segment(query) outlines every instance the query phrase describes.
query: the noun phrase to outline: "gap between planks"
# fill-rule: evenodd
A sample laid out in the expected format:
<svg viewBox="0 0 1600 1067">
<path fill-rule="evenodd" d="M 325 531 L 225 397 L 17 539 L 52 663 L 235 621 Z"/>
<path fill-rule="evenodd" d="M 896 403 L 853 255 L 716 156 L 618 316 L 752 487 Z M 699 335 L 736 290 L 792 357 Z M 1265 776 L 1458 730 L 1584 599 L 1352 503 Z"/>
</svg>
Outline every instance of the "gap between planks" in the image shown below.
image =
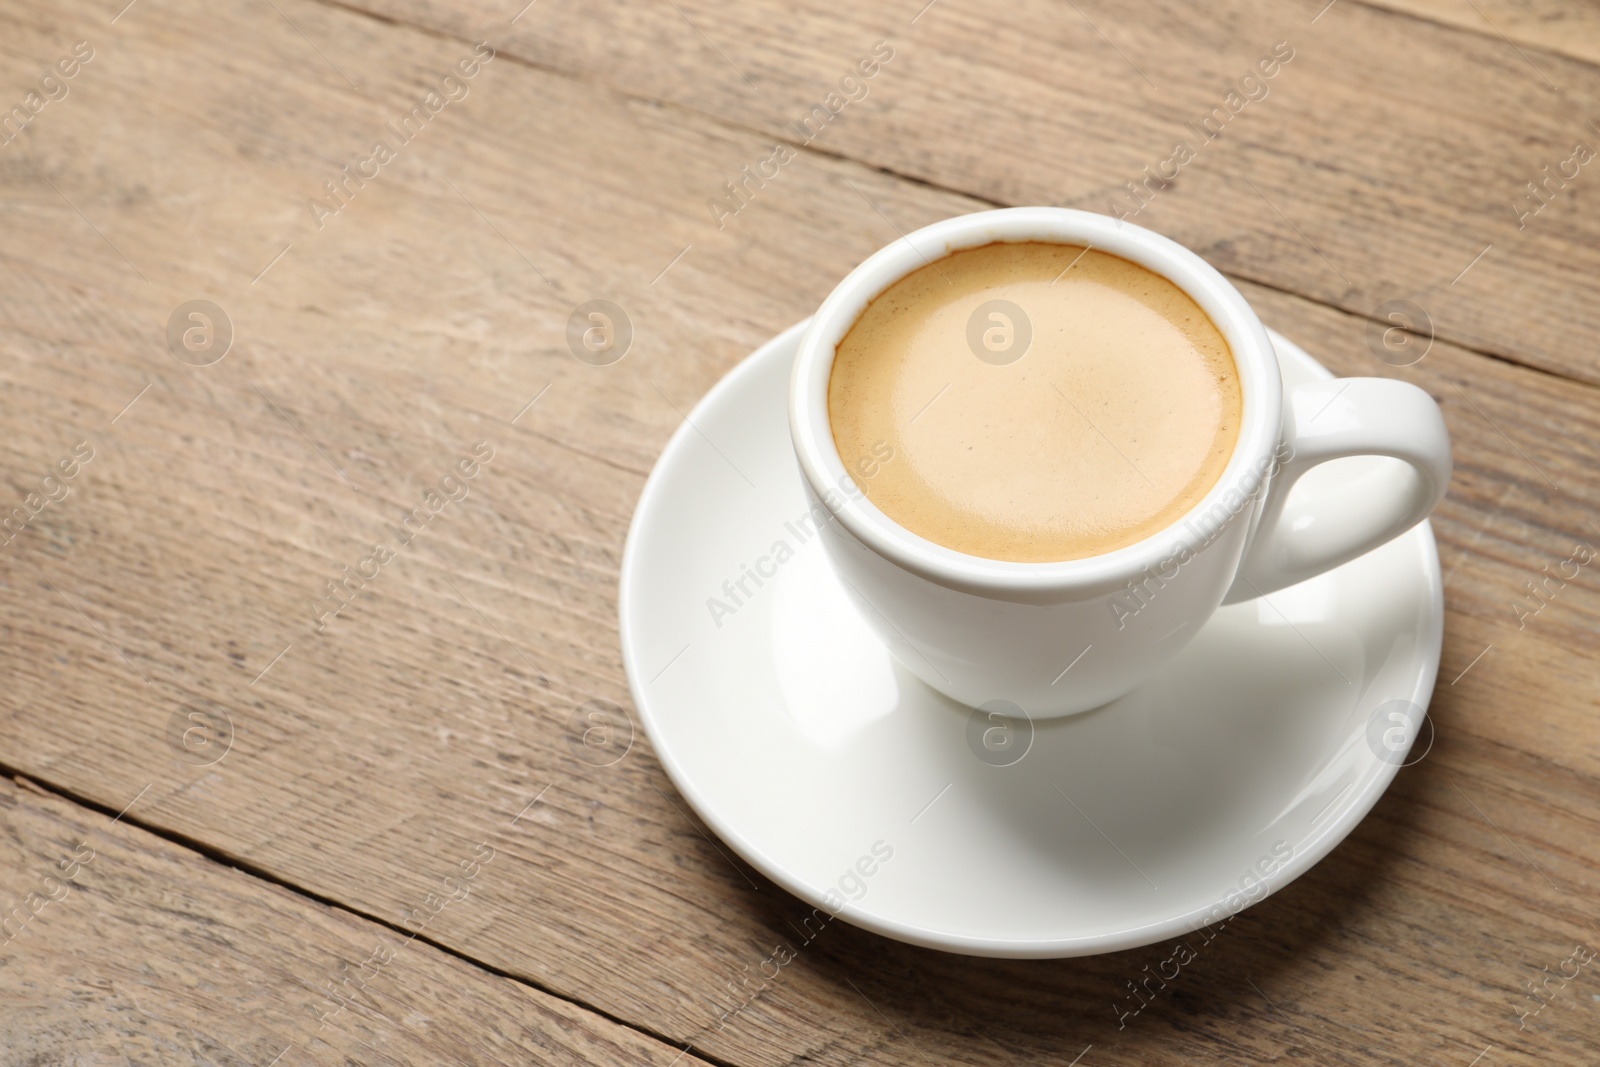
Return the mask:
<svg viewBox="0 0 1600 1067">
<path fill-rule="evenodd" d="M 681 1043 L 670 1036 L 611 1013 L 524 976 L 480 960 L 423 933 L 409 931 L 396 924 L 277 875 L 247 860 L 187 835 L 160 827 L 125 813 L 119 816 L 102 803 L 0 761 L 0 773 L 25 791 L 71 803 L 81 809 L 128 824 L 144 832 L 197 855 L 211 863 L 233 870 L 328 908 L 384 928 L 411 941 L 419 942 L 486 973 L 541 993 L 669 1047 L 679 1050 Z M 695 1057 L 716 1067 L 743 1067 L 695 1048 Z"/>
<path fill-rule="evenodd" d="M 499 54 L 523 67 L 576 84 L 600 87 L 620 98 L 696 116 L 729 131 L 736 131 L 787 144 L 792 148 L 840 161 L 930 190 L 962 197 L 995 209 L 1018 206 L 982 194 L 859 159 L 845 153 L 808 144 L 704 110 L 659 97 L 641 95 L 615 83 L 539 63 L 511 50 Z M 343 0 L 310 0 L 322 6 L 343 11 L 387 25 L 410 30 L 438 40 L 468 44 L 477 43 L 450 31 L 399 18 Z M 1592 385 L 1586 380 L 1525 362 L 1513 355 L 1479 347 L 1436 331 L 1431 338 L 1468 352 L 1574 384 Z M 1363 0 L 1343 0 L 1379 14 L 1421 22 L 1446 30 L 1501 41 L 1499 33 L 1482 32 L 1418 12 Z M 1252 275 L 1223 272 L 1226 277 L 1244 280 L 1363 321 L 1380 322 L 1369 315 Z M 1554 51 L 1537 43 L 1523 42 L 1516 47 L 1532 49 L 1554 62 L 1573 63 L 1600 72 L 1600 64 Z"/>
</svg>

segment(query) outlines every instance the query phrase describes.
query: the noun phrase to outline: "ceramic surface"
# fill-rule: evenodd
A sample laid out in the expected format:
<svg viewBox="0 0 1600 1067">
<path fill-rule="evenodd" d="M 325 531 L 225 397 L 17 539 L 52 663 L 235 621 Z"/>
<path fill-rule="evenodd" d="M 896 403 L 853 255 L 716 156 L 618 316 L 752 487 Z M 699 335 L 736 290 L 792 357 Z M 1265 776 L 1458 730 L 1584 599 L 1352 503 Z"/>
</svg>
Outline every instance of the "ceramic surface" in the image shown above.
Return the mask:
<svg viewBox="0 0 1600 1067">
<path fill-rule="evenodd" d="M 1349 833 L 1392 781 L 1421 722 L 1438 667 L 1444 613 L 1437 550 L 1427 522 L 1328 573 L 1255 600 L 1220 608 L 1152 679 L 1108 706 L 1067 718 L 1007 725 L 938 694 L 899 664 L 860 616 L 805 522 L 809 506 L 784 419 L 791 365 L 805 322 L 759 349 L 706 395 L 666 448 L 640 499 L 625 551 L 620 600 L 622 646 L 636 707 L 666 772 L 704 821 L 746 861 L 813 907 L 878 933 L 933 948 L 989 956 L 1062 957 L 1120 950 L 1176 937 L 1252 903 L 1306 871 Z M 1310 470 L 1301 481 L 1309 492 L 1338 492 L 1385 460 L 1344 459 Z M 1298 347 L 1273 334 L 1288 387 L 1330 377 Z"/>
<path fill-rule="evenodd" d="M 799 339 L 787 397 L 791 439 L 833 569 L 870 625 L 904 667 L 947 696 L 973 707 L 1008 701 L 1036 719 L 1085 712 L 1132 691 L 1178 654 L 1220 604 L 1273 593 L 1360 556 L 1424 520 L 1443 496 L 1451 474 L 1450 438 L 1438 403 L 1419 387 L 1391 378 L 1312 378 L 1285 382 L 1267 329 L 1231 282 L 1195 253 L 1151 230 L 1095 213 L 1036 205 L 980 212 L 944 219 L 891 242 L 850 272 L 825 299 Z M 1084 559 L 1030 563 L 992 560 L 959 552 L 910 532 L 879 510 L 859 483 L 872 478 L 876 456 L 839 456 L 828 415 L 827 394 L 836 347 L 867 304 L 894 282 L 955 249 L 1026 239 L 1086 246 L 1133 261 L 1169 280 L 1191 297 L 1227 341 L 1244 397 L 1238 434 L 1227 466 L 1205 495 L 1172 524 L 1130 545 Z M 1324 463 L 1359 456 L 1384 458 L 1309 492 L 1298 481 Z M 1027 310 L 1011 303 L 990 317 L 1021 329 Z M 911 446 L 905 441 L 881 441 L 886 458 Z M 1119 437 L 1137 428 L 1108 426 Z"/>
</svg>

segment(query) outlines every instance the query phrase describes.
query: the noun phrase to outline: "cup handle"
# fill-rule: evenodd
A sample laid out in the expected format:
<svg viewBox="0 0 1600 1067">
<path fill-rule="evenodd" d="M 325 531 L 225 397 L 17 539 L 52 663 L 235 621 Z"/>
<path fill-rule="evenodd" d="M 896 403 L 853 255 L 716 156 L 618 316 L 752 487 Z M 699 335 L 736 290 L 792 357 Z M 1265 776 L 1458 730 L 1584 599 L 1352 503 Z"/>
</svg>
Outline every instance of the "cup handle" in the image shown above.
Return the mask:
<svg viewBox="0 0 1600 1067">
<path fill-rule="evenodd" d="M 1261 517 L 1224 604 L 1267 594 L 1334 568 L 1398 536 L 1427 517 L 1446 492 L 1452 466 L 1448 432 L 1439 406 L 1427 392 L 1410 384 L 1386 378 L 1341 378 L 1294 386 L 1287 398 L 1282 439 L 1292 449 L 1269 484 Z M 1404 461 L 1410 468 L 1384 465 L 1307 499 L 1307 493 L 1291 499 L 1291 491 L 1303 473 L 1326 461 L 1353 456 L 1384 456 Z"/>
</svg>

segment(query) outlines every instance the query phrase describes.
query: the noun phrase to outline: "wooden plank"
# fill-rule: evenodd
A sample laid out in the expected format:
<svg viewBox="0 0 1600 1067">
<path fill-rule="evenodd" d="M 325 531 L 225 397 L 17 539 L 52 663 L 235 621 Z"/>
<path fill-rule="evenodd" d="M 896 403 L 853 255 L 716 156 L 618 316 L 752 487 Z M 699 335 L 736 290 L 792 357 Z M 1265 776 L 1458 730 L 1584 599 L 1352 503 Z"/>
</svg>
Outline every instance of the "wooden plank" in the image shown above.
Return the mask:
<svg viewBox="0 0 1600 1067">
<path fill-rule="evenodd" d="M 707 192 L 771 149 L 761 134 L 499 58 L 319 230 L 304 203 L 471 48 L 341 10 L 283 1 L 215 10 L 180 4 L 133 8 L 74 86 L 8 153 L 1 281 L 1 462 L 19 498 L 82 439 L 95 455 L 0 556 L 6 763 L 114 810 L 150 785 L 130 816 L 390 923 L 403 924 L 492 826 L 508 836 L 470 910 L 443 908 L 427 929 L 441 944 L 608 1014 L 738 1064 L 1029 1060 L 1106 1063 L 1315 1055 L 1332 1063 L 1467 1061 L 1491 1043 L 1498 1064 L 1567 1058 L 1594 1021 L 1581 983 L 1519 1031 L 1520 984 L 1582 940 L 1596 803 L 1591 650 L 1600 599 L 1587 572 L 1521 630 L 1508 600 L 1587 532 L 1599 493 L 1596 391 L 1439 342 L 1407 376 L 1442 400 L 1457 444 L 1458 479 L 1437 520 L 1451 583 L 1436 746 L 1336 855 L 1231 926 L 1172 997 L 1120 1029 L 1111 1007 L 1157 952 L 1049 964 L 973 961 L 908 948 L 835 924 L 726 1028 L 730 991 L 806 914 L 796 901 L 728 861 L 683 811 L 642 736 L 610 767 L 577 759 L 572 713 L 593 698 L 629 703 L 616 645 L 616 562 L 643 475 L 690 404 L 755 345 L 804 314 L 851 265 L 904 230 L 982 203 L 815 152 L 804 152 L 720 232 L 706 217 Z M 1240 280 L 1265 317 L 1342 373 L 1395 373 L 1368 349 L 1366 319 Z M 201 296 L 228 306 L 236 348 L 212 367 L 186 367 L 165 346 L 172 309 Z M 614 366 L 589 366 L 566 348 L 573 307 L 597 296 L 623 304 L 636 326 L 635 346 Z M 410 545 L 388 533 L 481 440 L 495 454 Z M 12 48 L 35 58 L 99 29 L 101 12 L 32 9 Z M 397 551 L 320 633 L 311 604 L 382 539 Z M 213 764 L 187 716 L 222 709 L 233 743 Z"/>
<path fill-rule="evenodd" d="M 1579 4 L 1561 4 L 1543 0 L 1366 0 L 1374 5 L 1413 15 L 1515 43 L 1529 50 L 1529 63 L 1538 64 L 1539 59 L 1534 50 L 1554 52 L 1591 63 L 1600 63 L 1600 14 L 1593 7 Z"/>
<path fill-rule="evenodd" d="M 458 1062 L 697 1063 L 677 1049 L 528 986 L 487 972 L 406 934 L 214 863 L 199 854 L 20 781 L 0 780 L 0 971 L 4 976 L 3 1028 L 8 1062 L 96 1064 L 201 1062 L 288 1066 L 333 1062 Z M 493 880 L 493 845 L 467 856 L 476 870 L 456 882 L 448 907 L 470 912 L 476 883 Z"/>
<path fill-rule="evenodd" d="M 795 144 L 805 140 L 795 127 L 881 39 L 896 55 L 819 129 L 814 146 L 999 204 L 1056 204 L 1127 216 L 1194 247 L 1227 271 L 1367 316 L 1395 298 L 1423 305 L 1440 337 L 1589 381 L 1600 381 L 1600 366 L 1588 342 L 1600 325 L 1600 305 L 1577 298 L 1570 279 L 1600 271 L 1600 219 L 1589 208 L 1596 176 L 1583 163 L 1600 145 L 1582 101 L 1600 93 L 1600 68 L 1538 48 L 1350 1 L 1317 18 L 1326 0 L 1291 5 L 1255 0 L 1203 6 L 1164 1 L 1130 13 L 1102 3 L 1062 5 L 1040 0 L 1008 5 L 1001 20 L 989 5 L 955 0 L 844 10 L 818 2 L 789 5 L 776 18 L 763 6 L 713 0 L 667 5 L 540 2 L 509 27 L 455 0 L 363 0 L 360 7 L 462 37 L 492 36 L 503 50 L 537 65 L 711 114 Z M 1258 82 L 1238 88 L 1261 61 L 1276 73 Z M 785 196 L 786 183 L 757 192 L 760 202 Z M 1278 41 L 1293 52 L 1287 65 L 1273 59 Z M 695 199 L 713 198 L 734 167 Z M 1198 124 L 1219 108 L 1210 133 Z"/>
</svg>

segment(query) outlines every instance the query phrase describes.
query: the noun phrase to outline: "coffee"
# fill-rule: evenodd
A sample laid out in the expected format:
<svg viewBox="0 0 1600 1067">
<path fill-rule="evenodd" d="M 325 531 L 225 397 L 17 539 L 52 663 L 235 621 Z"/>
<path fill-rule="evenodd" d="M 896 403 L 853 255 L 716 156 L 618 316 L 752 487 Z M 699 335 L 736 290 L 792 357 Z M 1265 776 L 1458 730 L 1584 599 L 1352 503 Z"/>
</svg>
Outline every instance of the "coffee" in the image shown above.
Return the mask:
<svg viewBox="0 0 1600 1067">
<path fill-rule="evenodd" d="M 1128 546 L 1174 523 L 1213 488 L 1231 456 L 1240 428 L 1242 401 L 1238 372 L 1225 338 L 1198 305 L 1171 281 L 1120 257 L 1074 245 L 1016 241 L 957 251 L 910 273 L 873 299 L 838 345 L 828 388 L 828 413 L 837 450 L 866 496 L 892 520 L 926 539 L 964 553 L 996 560 L 1042 562 L 1080 559 Z M 885 448 L 893 448 L 894 462 L 879 463 Z"/>
</svg>

